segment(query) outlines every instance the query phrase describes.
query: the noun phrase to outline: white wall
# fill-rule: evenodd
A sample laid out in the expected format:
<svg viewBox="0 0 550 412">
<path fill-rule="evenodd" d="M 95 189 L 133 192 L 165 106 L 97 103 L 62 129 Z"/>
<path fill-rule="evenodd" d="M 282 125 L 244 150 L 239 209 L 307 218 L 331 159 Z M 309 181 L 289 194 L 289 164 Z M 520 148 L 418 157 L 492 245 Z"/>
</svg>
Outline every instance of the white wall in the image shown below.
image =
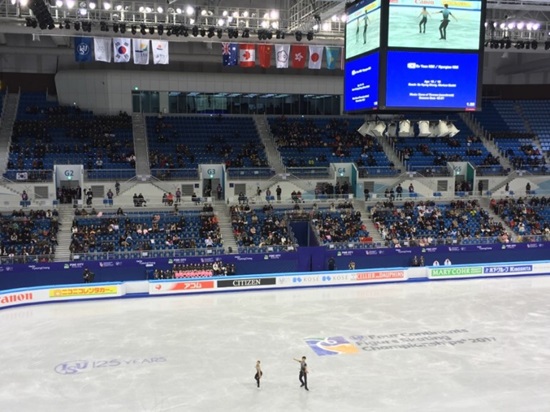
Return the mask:
<svg viewBox="0 0 550 412">
<path fill-rule="evenodd" d="M 96 70 L 92 71 L 62 71 L 57 74 L 55 79 L 58 96 L 60 104 L 65 105 L 76 103 L 82 108 L 89 109 L 97 113 L 117 113 L 121 110 L 131 113 L 132 109 L 131 92 L 135 86 L 144 91 L 179 91 L 190 92 L 195 91 L 206 92 L 270 93 L 319 94 L 330 94 L 341 95 L 343 91 L 343 78 L 332 76 L 310 76 L 292 75 L 276 76 L 263 74 L 229 73 L 201 73 L 159 72 Z"/>
</svg>

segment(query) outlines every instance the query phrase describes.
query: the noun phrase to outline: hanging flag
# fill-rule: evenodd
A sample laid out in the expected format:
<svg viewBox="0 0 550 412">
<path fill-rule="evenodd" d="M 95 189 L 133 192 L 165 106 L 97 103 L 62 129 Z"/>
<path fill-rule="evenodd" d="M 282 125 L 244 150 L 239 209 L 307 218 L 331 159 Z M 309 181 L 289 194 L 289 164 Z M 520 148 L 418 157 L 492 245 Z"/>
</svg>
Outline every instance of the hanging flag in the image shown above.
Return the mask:
<svg viewBox="0 0 550 412">
<path fill-rule="evenodd" d="M 131 58 L 131 44 L 129 38 L 113 38 L 113 45 L 114 63 L 128 63 Z"/>
<path fill-rule="evenodd" d="M 238 61 L 238 45 L 235 43 L 222 43 L 222 60 L 223 66 L 236 66 Z"/>
<path fill-rule="evenodd" d="M 239 65 L 242 67 L 255 67 L 255 44 L 239 44 Z"/>
<path fill-rule="evenodd" d="M 304 45 L 292 45 L 290 54 L 291 68 L 302 69 L 305 67 L 307 60 L 307 47 Z"/>
<path fill-rule="evenodd" d="M 133 56 L 134 64 L 145 65 L 149 65 L 150 43 L 150 39 L 133 39 Z"/>
<path fill-rule="evenodd" d="M 260 44 L 259 46 L 258 44 L 259 61 L 259 65 L 263 68 L 269 68 L 271 65 L 271 57 L 273 49 L 273 46 L 270 44 Z"/>
<path fill-rule="evenodd" d="M 92 38 L 86 37 L 75 37 L 74 42 L 74 46 L 75 62 L 87 62 L 92 61 Z"/>
<path fill-rule="evenodd" d="M 94 53 L 96 61 L 110 62 L 112 57 L 111 38 L 94 38 Z"/>
<path fill-rule="evenodd" d="M 336 47 L 327 46 L 325 49 L 327 69 L 333 70 L 336 69 L 337 65 L 340 65 L 340 59 L 341 49 L 340 47 Z"/>
<path fill-rule="evenodd" d="M 284 44 L 277 44 L 279 45 L 275 45 L 275 55 L 276 67 L 279 68 L 288 68 L 289 62 L 289 57 L 290 45 Z"/>
<path fill-rule="evenodd" d="M 152 40 L 153 64 L 162 64 L 164 65 L 169 64 L 169 42 L 164 40 Z"/>
<path fill-rule="evenodd" d="M 309 57 L 308 68 L 311 69 L 321 69 L 322 64 L 323 50 L 323 46 L 314 45 L 310 45 L 309 48 Z"/>
</svg>

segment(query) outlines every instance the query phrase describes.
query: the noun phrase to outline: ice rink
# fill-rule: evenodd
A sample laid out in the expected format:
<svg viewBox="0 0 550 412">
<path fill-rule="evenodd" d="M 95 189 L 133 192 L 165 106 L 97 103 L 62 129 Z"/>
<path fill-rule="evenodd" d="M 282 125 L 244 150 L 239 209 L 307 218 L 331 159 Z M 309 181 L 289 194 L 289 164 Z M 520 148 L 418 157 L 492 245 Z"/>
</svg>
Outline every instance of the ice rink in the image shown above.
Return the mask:
<svg viewBox="0 0 550 412">
<path fill-rule="evenodd" d="M 251 292 L 36 305 L 0 311 L 1 333 L 0 406 L 2 411 L 118 411 L 446 411 L 550 411 L 550 276 L 497 279 L 414 283 L 313 289 Z M 308 357 L 310 392 L 298 387 L 298 364 L 292 359 L 304 355 Z M 255 361 L 261 359 L 265 376 L 258 390 L 253 379 Z"/>
</svg>

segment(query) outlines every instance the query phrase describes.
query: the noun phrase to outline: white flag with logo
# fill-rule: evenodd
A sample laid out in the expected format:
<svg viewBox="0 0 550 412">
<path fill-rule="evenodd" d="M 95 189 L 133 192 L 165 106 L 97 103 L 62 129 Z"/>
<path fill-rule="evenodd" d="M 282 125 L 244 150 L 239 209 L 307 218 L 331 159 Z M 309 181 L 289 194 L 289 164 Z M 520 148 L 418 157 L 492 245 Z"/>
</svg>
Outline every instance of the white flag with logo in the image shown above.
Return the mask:
<svg viewBox="0 0 550 412">
<path fill-rule="evenodd" d="M 128 63 L 131 58 L 131 43 L 129 38 L 113 38 L 113 45 L 114 63 Z"/>
<path fill-rule="evenodd" d="M 94 38 L 94 49 L 95 61 L 110 62 L 112 58 L 111 38 Z"/>
<path fill-rule="evenodd" d="M 149 64 L 150 44 L 150 39 L 133 39 L 133 54 L 134 64 L 145 65 Z"/>
<path fill-rule="evenodd" d="M 308 68 L 311 69 L 321 69 L 322 63 L 323 50 L 324 46 L 313 45 L 309 45 L 309 57 Z"/>
<path fill-rule="evenodd" d="M 276 45 L 275 46 L 275 53 L 276 67 L 279 68 L 288 68 L 289 64 L 290 45 L 284 44 Z"/>
<path fill-rule="evenodd" d="M 169 42 L 164 40 L 152 40 L 152 46 L 153 60 L 154 64 L 169 64 Z"/>
</svg>

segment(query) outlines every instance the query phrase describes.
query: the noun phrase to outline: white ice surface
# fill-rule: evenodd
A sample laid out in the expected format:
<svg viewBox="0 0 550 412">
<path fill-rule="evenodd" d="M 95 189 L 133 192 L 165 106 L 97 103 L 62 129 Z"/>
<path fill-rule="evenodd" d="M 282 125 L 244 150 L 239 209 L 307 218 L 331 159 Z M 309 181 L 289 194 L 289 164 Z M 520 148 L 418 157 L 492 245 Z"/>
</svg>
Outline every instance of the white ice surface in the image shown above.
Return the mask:
<svg viewBox="0 0 550 412">
<path fill-rule="evenodd" d="M 35 306 L 0 311 L 0 411 L 133 411 L 429 411 L 550 411 L 550 277 L 459 281 L 185 296 L 102 301 Z M 370 351 L 332 356 L 319 356 L 305 344 L 304 338 L 315 337 L 399 334 L 464 329 L 469 331 L 451 338 L 464 338 L 467 342 L 459 345 Z M 292 357 L 308 356 L 310 393 L 300 389 L 298 381 L 298 365 Z M 71 374 L 60 374 L 60 364 L 78 360 L 89 362 L 86 370 Z M 253 378 L 256 359 L 261 359 L 264 371 L 262 388 L 257 390 Z M 101 367 L 102 361 L 112 361 L 113 366 Z M 161 362 L 143 363 L 152 358 L 165 360 Z M 489 338 L 487 342 L 471 342 L 477 338 Z"/>
</svg>

